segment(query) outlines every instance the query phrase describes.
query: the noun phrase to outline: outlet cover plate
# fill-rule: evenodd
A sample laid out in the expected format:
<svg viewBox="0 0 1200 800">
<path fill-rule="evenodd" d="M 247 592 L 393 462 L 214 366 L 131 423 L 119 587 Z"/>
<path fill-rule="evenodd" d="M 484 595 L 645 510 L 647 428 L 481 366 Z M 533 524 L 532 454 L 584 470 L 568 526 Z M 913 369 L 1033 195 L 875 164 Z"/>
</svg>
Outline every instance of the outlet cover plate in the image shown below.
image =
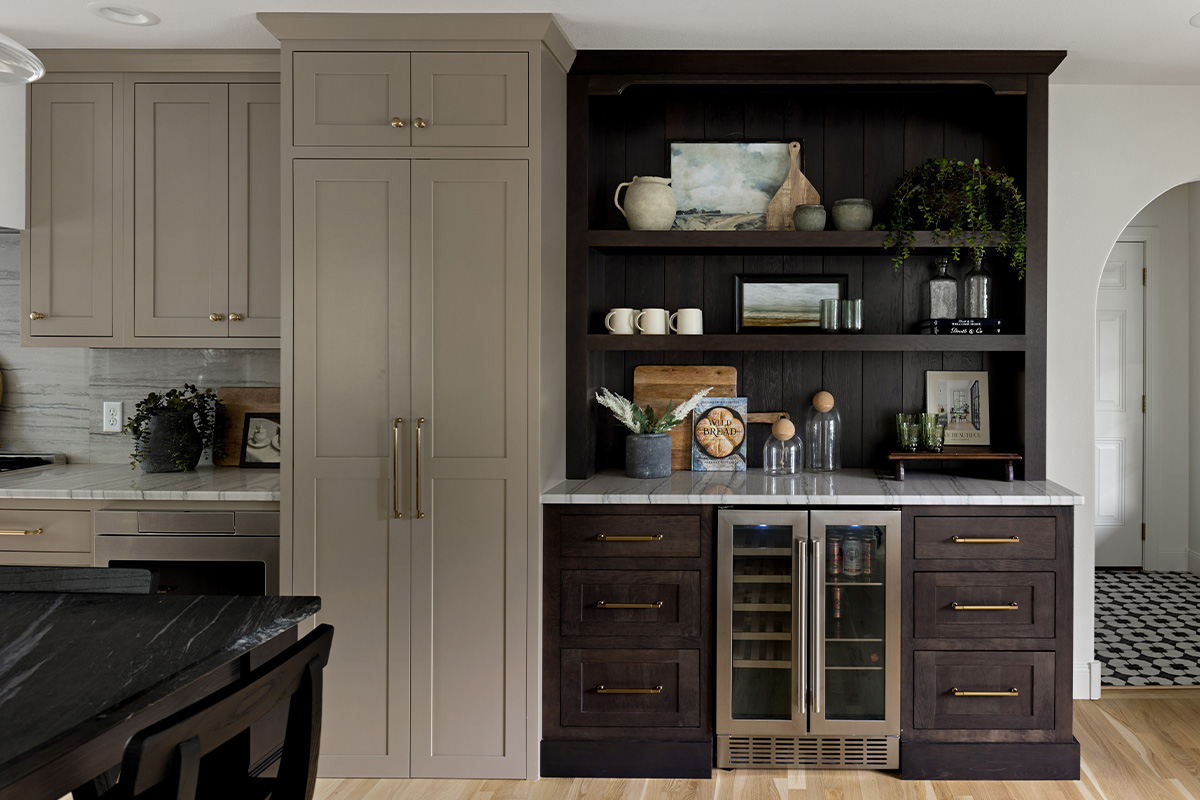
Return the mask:
<svg viewBox="0 0 1200 800">
<path fill-rule="evenodd" d="M 123 415 L 122 402 L 103 402 L 103 432 L 120 432 L 123 424 Z"/>
</svg>

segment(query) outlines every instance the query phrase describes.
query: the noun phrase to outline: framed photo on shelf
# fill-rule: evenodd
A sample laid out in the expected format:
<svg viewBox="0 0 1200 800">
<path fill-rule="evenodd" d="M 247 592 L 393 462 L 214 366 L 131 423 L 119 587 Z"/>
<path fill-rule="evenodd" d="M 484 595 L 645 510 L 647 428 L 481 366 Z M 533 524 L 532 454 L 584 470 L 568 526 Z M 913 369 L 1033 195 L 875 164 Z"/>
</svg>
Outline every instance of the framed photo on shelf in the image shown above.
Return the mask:
<svg viewBox="0 0 1200 800">
<path fill-rule="evenodd" d="M 281 461 L 281 417 L 279 413 L 261 413 L 249 412 L 245 416 L 239 466 L 244 467 L 279 468 Z"/>
<path fill-rule="evenodd" d="M 765 230 L 768 205 L 788 176 L 790 162 L 789 141 L 741 141 L 719 142 L 675 141 L 669 147 L 670 174 L 677 208 L 673 230 Z M 801 143 L 800 167 L 803 168 L 803 139 Z"/>
<path fill-rule="evenodd" d="M 926 376 L 926 412 L 939 414 L 941 423 L 945 426 L 945 445 L 990 445 L 990 418 L 988 380 L 988 372 L 944 371 L 927 371 Z"/>
<path fill-rule="evenodd" d="M 735 276 L 735 331 L 753 333 L 793 333 L 820 330 L 820 301 L 824 299 L 841 299 L 845 297 L 848 280 L 847 276 L 827 275 L 739 275 Z"/>
</svg>

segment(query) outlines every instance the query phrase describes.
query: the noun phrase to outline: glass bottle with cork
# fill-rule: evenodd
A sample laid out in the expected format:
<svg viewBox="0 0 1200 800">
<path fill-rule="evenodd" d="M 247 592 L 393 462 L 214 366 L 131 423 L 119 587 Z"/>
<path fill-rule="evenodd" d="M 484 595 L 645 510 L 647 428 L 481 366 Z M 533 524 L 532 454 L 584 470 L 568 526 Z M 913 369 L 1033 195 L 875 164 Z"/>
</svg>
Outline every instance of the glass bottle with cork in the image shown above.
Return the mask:
<svg viewBox="0 0 1200 800">
<path fill-rule="evenodd" d="M 804 432 L 805 469 L 812 472 L 831 472 L 841 468 L 841 420 L 832 395 L 825 390 L 814 395 L 811 408 L 806 412 Z"/>
</svg>

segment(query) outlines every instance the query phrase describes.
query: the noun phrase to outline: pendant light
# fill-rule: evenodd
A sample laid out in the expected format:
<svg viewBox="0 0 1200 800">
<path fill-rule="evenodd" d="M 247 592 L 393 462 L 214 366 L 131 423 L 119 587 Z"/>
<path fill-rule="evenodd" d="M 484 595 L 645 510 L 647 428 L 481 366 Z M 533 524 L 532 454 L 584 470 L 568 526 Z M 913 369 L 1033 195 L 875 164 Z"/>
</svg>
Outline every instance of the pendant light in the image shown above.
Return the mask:
<svg viewBox="0 0 1200 800">
<path fill-rule="evenodd" d="M 31 51 L 7 36 L 0 34 L 0 85 L 12 85 L 30 83 L 43 77 L 45 73 L 44 65 Z"/>
</svg>

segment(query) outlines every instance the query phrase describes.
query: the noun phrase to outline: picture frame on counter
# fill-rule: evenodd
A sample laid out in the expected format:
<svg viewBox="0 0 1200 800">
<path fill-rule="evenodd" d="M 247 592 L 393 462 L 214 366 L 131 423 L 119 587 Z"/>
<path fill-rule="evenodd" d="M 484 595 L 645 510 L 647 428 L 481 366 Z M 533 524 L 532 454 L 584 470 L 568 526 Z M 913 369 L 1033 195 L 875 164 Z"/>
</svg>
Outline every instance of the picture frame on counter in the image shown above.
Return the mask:
<svg viewBox="0 0 1200 800">
<path fill-rule="evenodd" d="M 281 461 L 281 415 L 277 413 L 260 413 L 250 412 L 245 415 L 242 443 L 239 465 L 244 468 L 279 468 Z"/>
<path fill-rule="evenodd" d="M 988 373 L 984 371 L 927 371 L 926 376 L 926 413 L 937 413 L 944 427 L 944 444 L 948 446 L 975 445 L 991 445 Z"/>
<path fill-rule="evenodd" d="M 676 204 L 675 230 L 765 230 L 768 204 L 788 176 L 790 163 L 789 141 L 693 141 L 671 141 L 669 148 L 670 173 Z M 801 164 L 803 157 L 803 140 L 799 140 Z"/>
<path fill-rule="evenodd" d="M 843 275 L 735 275 L 735 333 L 781 333 L 816 332 L 820 330 L 820 302 L 824 299 L 842 300 L 847 294 L 848 277 Z"/>
</svg>

